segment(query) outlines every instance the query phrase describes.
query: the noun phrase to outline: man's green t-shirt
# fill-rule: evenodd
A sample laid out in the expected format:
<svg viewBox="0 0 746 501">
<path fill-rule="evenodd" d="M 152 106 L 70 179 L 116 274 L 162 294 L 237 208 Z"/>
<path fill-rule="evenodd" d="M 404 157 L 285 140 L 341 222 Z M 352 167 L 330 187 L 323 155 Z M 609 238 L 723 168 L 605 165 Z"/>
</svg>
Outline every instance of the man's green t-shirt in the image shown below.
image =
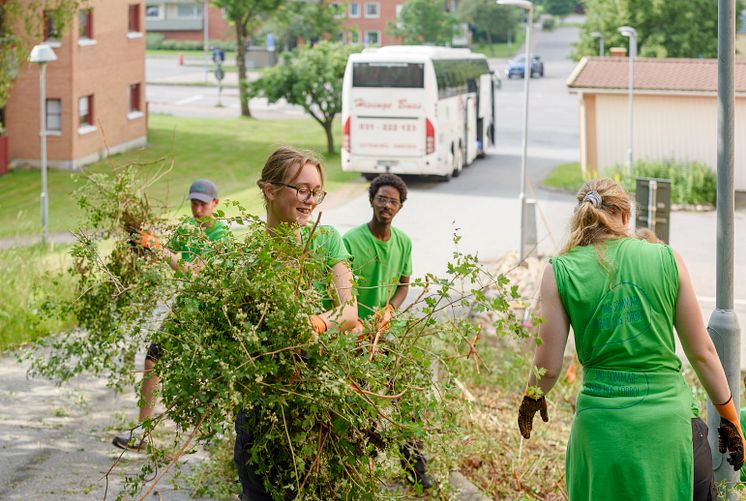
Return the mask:
<svg viewBox="0 0 746 501">
<path fill-rule="evenodd" d="M 192 217 L 183 223 L 176 231 L 174 235 L 168 242 L 166 247 L 175 252 L 179 252 L 183 261 L 190 262 L 194 260 L 196 256 L 204 254 L 207 249 L 206 242 L 198 236 L 200 231 L 204 231 L 205 235 L 209 241 L 216 241 L 224 239 L 230 235 L 230 230 L 228 226 L 224 221 L 216 219 L 210 228 L 201 228 L 197 220 Z"/>
<path fill-rule="evenodd" d="M 331 270 L 333 266 L 342 261 L 350 261 L 351 257 L 346 248 L 339 233 L 333 226 L 321 225 L 316 228 L 308 247 L 310 253 L 322 253 L 321 258 L 326 262 L 326 276 L 320 280 L 314 281 L 314 286 L 324 297 L 323 304 L 324 312 L 332 309 L 337 303 L 337 298 L 331 278 Z M 313 226 L 309 225 L 300 229 L 302 245 L 305 245 L 312 230 Z"/>
<path fill-rule="evenodd" d="M 343 237 L 345 246 L 353 258 L 353 272 L 358 278 L 358 314 L 360 318 L 366 318 L 387 304 L 393 296 L 399 284 L 401 276 L 410 276 L 412 272 L 412 246 L 411 239 L 399 229 L 392 227 L 390 240 L 386 241 L 378 240 L 370 231 L 366 223 L 349 230 Z"/>
</svg>

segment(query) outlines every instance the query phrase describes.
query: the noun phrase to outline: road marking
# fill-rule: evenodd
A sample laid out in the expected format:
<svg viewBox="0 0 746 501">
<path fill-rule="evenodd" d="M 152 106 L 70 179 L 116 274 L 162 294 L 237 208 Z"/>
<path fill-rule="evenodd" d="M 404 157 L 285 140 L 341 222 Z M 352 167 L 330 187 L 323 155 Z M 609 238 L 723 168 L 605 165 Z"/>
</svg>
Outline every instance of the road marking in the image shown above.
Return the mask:
<svg viewBox="0 0 746 501">
<path fill-rule="evenodd" d="M 697 296 L 697 298 L 699 302 L 710 303 L 716 303 L 716 298 L 712 297 L 701 296 Z M 741 306 L 746 305 L 746 299 L 734 299 L 734 307 L 735 305 L 739 305 Z"/>
<path fill-rule="evenodd" d="M 175 102 L 176 105 L 183 105 L 198 101 L 204 98 L 204 96 L 200 94 L 196 94 L 198 95 L 191 96 L 187 98 L 185 98 Z"/>
</svg>

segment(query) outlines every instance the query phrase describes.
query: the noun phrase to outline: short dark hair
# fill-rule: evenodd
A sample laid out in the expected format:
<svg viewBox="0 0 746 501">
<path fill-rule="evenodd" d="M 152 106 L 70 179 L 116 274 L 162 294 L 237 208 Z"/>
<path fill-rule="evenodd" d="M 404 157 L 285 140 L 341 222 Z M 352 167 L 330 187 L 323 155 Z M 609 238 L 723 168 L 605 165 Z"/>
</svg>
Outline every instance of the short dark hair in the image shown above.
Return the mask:
<svg viewBox="0 0 746 501">
<path fill-rule="evenodd" d="M 396 189 L 399 193 L 401 203 L 403 204 L 407 197 L 407 187 L 404 181 L 398 176 L 394 174 L 387 173 L 377 176 L 371 183 L 369 189 L 369 200 L 372 201 L 376 195 L 379 189 L 383 186 L 390 186 Z"/>
</svg>

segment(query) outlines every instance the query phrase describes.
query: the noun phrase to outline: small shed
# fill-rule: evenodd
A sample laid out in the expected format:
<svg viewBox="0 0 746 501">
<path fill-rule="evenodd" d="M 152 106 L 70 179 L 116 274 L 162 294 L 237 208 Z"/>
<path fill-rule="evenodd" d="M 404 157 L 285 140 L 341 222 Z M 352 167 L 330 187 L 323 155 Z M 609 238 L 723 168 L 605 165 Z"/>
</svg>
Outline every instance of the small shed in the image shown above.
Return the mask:
<svg viewBox="0 0 746 501">
<path fill-rule="evenodd" d="M 717 164 L 717 59 L 655 58 L 635 58 L 634 63 L 633 107 L 634 125 L 634 155 L 636 160 L 657 160 L 700 161 L 715 169 Z M 586 57 L 579 62 L 567 81 L 568 90 L 579 95 L 580 159 L 583 171 L 625 164 L 629 144 L 628 109 L 628 57 Z M 746 61 L 736 62 L 735 76 L 736 101 L 735 108 L 735 185 L 737 191 L 746 191 Z"/>
</svg>

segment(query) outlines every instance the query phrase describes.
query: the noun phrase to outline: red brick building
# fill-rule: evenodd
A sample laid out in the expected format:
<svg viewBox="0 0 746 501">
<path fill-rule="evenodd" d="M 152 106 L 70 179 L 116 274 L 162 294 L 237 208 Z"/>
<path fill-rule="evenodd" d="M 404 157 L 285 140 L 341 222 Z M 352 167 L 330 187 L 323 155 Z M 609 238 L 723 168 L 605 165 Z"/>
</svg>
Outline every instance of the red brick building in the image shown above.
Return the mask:
<svg viewBox="0 0 746 501">
<path fill-rule="evenodd" d="M 158 33 L 163 35 L 165 39 L 198 41 L 202 42 L 204 38 L 204 3 L 192 0 L 147 0 L 145 11 L 147 33 Z M 208 39 L 213 40 L 235 40 L 235 30 L 228 22 L 221 9 L 209 5 L 207 15 Z"/>
<path fill-rule="evenodd" d="M 73 169 L 112 154 L 144 146 L 146 142 L 147 122 L 145 100 L 145 68 L 144 3 L 133 0 L 90 0 L 85 8 L 80 11 L 66 34 L 60 38 L 54 31 L 53 23 L 45 17 L 44 37 L 59 59 L 46 65 L 46 109 L 47 155 L 51 167 Z M 12 164 L 24 163 L 35 165 L 40 164 L 39 69 L 36 63 L 22 63 L 18 78 L 13 83 L 5 110 L 5 122 L 9 143 L 9 155 Z"/>
</svg>

